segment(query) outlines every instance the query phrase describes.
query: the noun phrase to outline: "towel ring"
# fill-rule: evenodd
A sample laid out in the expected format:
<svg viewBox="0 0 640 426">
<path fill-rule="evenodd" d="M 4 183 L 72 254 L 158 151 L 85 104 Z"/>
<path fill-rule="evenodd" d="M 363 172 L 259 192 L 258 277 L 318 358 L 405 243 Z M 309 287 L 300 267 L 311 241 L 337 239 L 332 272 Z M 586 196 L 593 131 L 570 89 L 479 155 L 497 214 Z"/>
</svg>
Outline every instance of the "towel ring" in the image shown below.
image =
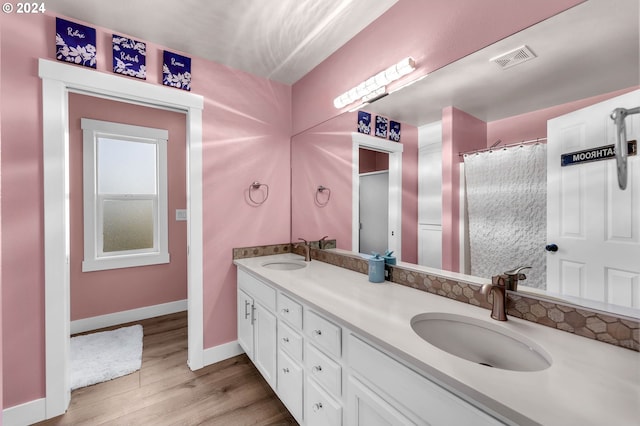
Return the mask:
<svg viewBox="0 0 640 426">
<path fill-rule="evenodd" d="M 268 199 L 269 193 L 269 187 L 267 184 L 261 183 L 257 181 L 255 181 L 249 185 L 248 194 L 250 201 L 256 205 L 261 205 Z M 252 196 L 252 190 L 257 190 L 262 186 L 266 187 L 266 195 L 265 195 L 263 200 L 259 201 L 254 200 Z"/>
<path fill-rule="evenodd" d="M 318 185 L 315 195 L 315 199 L 316 203 L 319 207 L 325 207 L 329 202 L 331 194 L 331 189 L 322 185 Z M 322 202 L 319 198 L 319 194 L 323 194 L 326 190 L 327 196 L 326 201 Z"/>
</svg>

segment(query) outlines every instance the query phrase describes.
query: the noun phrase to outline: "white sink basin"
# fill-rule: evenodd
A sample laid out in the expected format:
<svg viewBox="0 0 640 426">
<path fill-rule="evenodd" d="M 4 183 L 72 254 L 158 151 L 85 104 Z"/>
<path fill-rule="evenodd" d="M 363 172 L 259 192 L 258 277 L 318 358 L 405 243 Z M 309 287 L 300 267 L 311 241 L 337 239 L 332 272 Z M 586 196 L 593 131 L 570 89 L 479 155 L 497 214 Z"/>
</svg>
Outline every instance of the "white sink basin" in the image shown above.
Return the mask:
<svg viewBox="0 0 640 426">
<path fill-rule="evenodd" d="M 270 262 L 262 264 L 262 266 L 270 269 L 281 270 L 295 270 L 304 268 L 307 265 L 303 262 L 291 261 L 273 261 L 275 262 Z"/>
<path fill-rule="evenodd" d="M 442 350 L 459 357 L 485 366 L 516 371 L 537 371 L 547 369 L 551 364 L 551 358 L 542 347 L 523 336 L 495 324 L 465 316 L 445 313 L 426 313 L 412 317 L 411 324 L 414 331 L 424 340 Z"/>
</svg>

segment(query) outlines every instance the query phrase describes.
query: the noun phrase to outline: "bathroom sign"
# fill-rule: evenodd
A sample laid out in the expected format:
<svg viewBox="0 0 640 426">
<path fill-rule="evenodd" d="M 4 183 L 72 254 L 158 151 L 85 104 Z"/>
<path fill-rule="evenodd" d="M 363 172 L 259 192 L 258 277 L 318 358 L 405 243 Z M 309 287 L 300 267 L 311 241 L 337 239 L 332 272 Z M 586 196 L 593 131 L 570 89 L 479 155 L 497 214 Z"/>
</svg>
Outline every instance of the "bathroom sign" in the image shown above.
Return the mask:
<svg viewBox="0 0 640 426">
<path fill-rule="evenodd" d="M 615 145 L 608 145 L 605 146 L 593 148 L 586 150 L 569 153 L 561 155 L 561 167 L 572 165 L 615 158 Z M 627 142 L 628 150 L 628 155 L 632 156 L 637 154 L 637 141 L 634 140 Z"/>
</svg>

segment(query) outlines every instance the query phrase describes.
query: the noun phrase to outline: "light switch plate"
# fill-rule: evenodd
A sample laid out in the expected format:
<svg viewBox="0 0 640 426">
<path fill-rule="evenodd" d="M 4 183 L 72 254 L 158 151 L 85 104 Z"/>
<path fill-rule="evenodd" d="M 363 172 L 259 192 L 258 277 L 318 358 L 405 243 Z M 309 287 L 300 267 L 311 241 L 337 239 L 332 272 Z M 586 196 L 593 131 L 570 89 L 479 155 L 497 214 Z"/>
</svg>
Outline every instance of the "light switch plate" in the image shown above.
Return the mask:
<svg viewBox="0 0 640 426">
<path fill-rule="evenodd" d="M 187 219 L 187 210 L 185 209 L 176 209 L 176 221 L 186 221 Z"/>
</svg>

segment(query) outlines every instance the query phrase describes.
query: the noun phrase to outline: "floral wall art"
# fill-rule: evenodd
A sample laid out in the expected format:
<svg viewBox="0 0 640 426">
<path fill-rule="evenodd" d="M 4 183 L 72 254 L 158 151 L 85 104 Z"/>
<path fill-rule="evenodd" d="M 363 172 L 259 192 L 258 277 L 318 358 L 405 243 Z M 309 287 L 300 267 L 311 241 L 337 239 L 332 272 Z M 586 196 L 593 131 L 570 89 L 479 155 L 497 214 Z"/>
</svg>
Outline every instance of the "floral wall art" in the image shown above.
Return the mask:
<svg viewBox="0 0 640 426">
<path fill-rule="evenodd" d="M 59 18 L 56 18 L 56 59 L 61 61 L 68 62 L 92 68 L 96 68 L 96 29 Z"/>
<path fill-rule="evenodd" d="M 191 59 L 187 57 L 174 53 L 165 50 L 163 54 L 163 83 L 164 85 L 178 88 L 189 91 L 191 90 Z"/>
<path fill-rule="evenodd" d="M 112 35 L 113 54 L 113 72 L 124 75 L 135 77 L 141 79 L 146 79 L 146 43 L 115 34 Z"/>
</svg>

